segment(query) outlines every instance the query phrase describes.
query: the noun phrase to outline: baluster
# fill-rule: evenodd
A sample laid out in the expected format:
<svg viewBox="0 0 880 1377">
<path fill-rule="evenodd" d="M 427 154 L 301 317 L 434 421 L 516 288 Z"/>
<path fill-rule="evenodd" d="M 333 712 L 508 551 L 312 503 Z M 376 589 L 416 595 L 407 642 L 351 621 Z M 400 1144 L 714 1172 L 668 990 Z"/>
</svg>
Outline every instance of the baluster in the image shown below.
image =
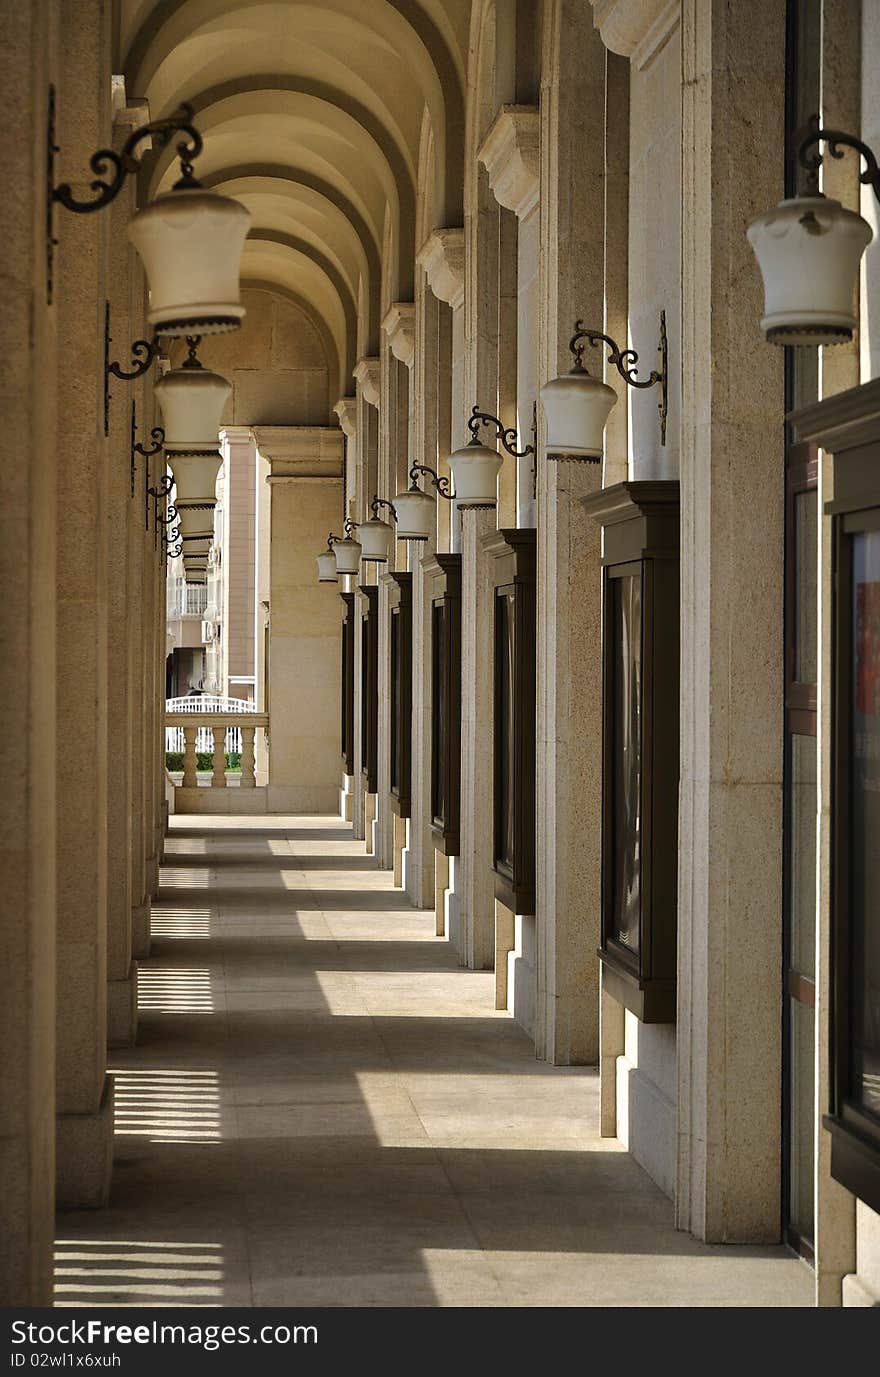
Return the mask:
<svg viewBox="0 0 880 1377">
<path fill-rule="evenodd" d="M 196 743 L 197 725 L 183 727 L 184 746 L 183 773 L 182 787 L 195 788 L 198 784 L 196 768 L 197 764 L 196 757 Z"/>
<path fill-rule="evenodd" d="M 213 762 L 212 788 L 225 788 L 227 784 L 225 771 L 226 763 L 225 749 L 226 733 L 226 727 L 212 727 L 214 745 Z"/>
<path fill-rule="evenodd" d="M 255 788 L 255 727 L 241 726 L 241 775 L 240 788 Z"/>
</svg>

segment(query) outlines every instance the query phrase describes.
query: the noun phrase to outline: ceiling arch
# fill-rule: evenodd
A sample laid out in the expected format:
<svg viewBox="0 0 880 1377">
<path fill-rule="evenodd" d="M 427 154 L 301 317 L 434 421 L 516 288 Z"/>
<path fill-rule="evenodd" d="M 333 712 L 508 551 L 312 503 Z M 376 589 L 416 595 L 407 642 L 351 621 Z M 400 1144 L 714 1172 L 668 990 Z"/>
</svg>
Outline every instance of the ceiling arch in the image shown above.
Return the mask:
<svg viewBox="0 0 880 1377">
<path fill-rule="evenodd" d="M 190 0 L 161 0 L 148 6 L 135 0 L 123 0 L 127 54 L 123 62 L 129 94 L 149 97 L 155 115 L 165 113 L 192 94 L 195 86 L 223 77 L 237 84 L 265 66 L 266 56 L 279 71 L 309 79 L 321 71 L 341 91 L 382 112 L 387 129 L 396 127 L 400 146 L 408 149 L 411 173 L 415 165 L 422 111 L 428 105 L 443 155 L 445 213 L 452 223 L 460 223 L 464 111 L 464 54 L 466 50 L 468 0 L 370 0 L 368 15 L 363 0 Z"/>
<path fill-rule="evenodd" d="M 310 303 L 313 310 L 322 316 L 334 340 L 336 352 L 341 361 L 342 385 L 346 386 L 356 363 L 356 310 L 347 292 L 341 295 L 322 264 L 316 261 L 310 246 L 300 247 L 266 231 L 266 237 L 248 237 L 244 246 L 241 271 L 242 279 L 259 279 L 298 294 Z"/>
</svg>

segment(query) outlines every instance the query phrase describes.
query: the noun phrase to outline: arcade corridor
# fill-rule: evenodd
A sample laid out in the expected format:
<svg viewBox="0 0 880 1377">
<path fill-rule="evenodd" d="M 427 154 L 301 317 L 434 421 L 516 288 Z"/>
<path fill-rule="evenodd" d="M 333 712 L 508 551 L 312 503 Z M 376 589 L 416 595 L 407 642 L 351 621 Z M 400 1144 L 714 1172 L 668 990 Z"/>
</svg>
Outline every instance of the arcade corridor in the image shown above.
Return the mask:
<svg viewBox="0 0 880 1377">
<path fill-rule="evenodd" d="M 152 922 L 153 952 L 139 969 L 140 1032 L 137 1046 L 110 1055 L 116 1087 L 116 1157 L 109 1209 L 59 1215 L 56 1305 L 304 1306 L 811 1305 L 812 1273 L 786 1249 L 711 1247 L 673 1229 L 671 1204 L 616 1141 L 598 1137 L 598 1080 L 594 1068 L 553 1068 L 536 1060 L 529 1040 L 505 1012 L 491 1012 L 493 975 L 460 968 L 448 943 L 434 936 L 434 914 L 414 909 L 340 822 L 329 817 L 177 818 L 172 821 Z"/>
</svg>

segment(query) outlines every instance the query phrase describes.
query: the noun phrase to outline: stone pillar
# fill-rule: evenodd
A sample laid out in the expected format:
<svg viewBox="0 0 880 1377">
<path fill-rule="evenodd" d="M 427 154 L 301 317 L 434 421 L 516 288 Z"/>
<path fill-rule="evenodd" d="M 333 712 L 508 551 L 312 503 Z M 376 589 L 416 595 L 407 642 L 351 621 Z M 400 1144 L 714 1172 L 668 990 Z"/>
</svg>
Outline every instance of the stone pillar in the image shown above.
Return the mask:
<svg viewBox="0 0 880 1377">
<path fill-rule="evenodd" d="M 147 816 L 146 707 L 152 685 L 148 675 L 147 641 L 148 633 L 148 583 L 153 557 L 153 537 L 147 526 L 148 505 L 145 492 L 163 463 L 161 455 L 151 459 L 138 455 L 135 473 L 135 494 L 131 512 L 129 535 L 129 563 L 131 596 L 128 629 L 128 657 L 130 689 L 130 772 L 132 847 L 131 894 L 132 904 L 132 954 L 135 959 L 148 957 L 150 949 L 150 895 L 146 862 L 151 850 Z M 153 404 L 151 381 L 136 387 L 138 438 L 147 444 L 153 424 L 157 421 Z M 144 337 L 146 333 L 144 302 L 145 292 L 139 272 L 135 278 L 139 285 L 131 318 L 141 323 L 135 337 Z"/>
<path fill-rule="evenodd" d="M 493 605 L 494 595 L 490 564 L 482 549 L 483 537 L 496 529 L 494 508 L 462 509 L 462 615 L 461 638 L 462 678 L 461 797 L 461 892 L 459 956 L 462 964 L 478 969 L 493 968 L 495 947 L 494 919 L 495 909 L 492 863 L 493 796 L 493 702 L 494 688 Z"/>
<path fill-rule="evenodd" d="M 270 503 L 269 744 L 268 810 L 273 812 L 336 813 L 338 801 L 340 694 L 339 604 L 333 588 L 317 583 L 316 559 L 328 532 L 339 525 L 343 436 L 337 429 L 313 427 L 254 427 L 254 436 L 260 453 L 270 464 Z"/>
<path fill-rule="evenodd" d="M 354 490 L 358 460 L 357 396 L 342 397 L 333 408 L 345 437 L 344 444 L 343 499 L 337 521 L 332 530 L 342 536 L 342 520 L 349 515 L 350 495 Z M 344 759 L 339 794 L 339 811 L 342 818 L 354 825 L 357 807 L 356 775 L 346 775 Z M 352 580 L 340 579 L 340 590 L 351 591 L 354 585 Z M 354 663 L 358 663 L 357 656 L 353 647 Z"/>
<path fill-rule="evenodd" d="M 682 0 L 683 158 L 682 251 L 689 269 L 683 279 L 681 487 L 682 532 L 681 687 L 682 711 L 679 854 L 678 1066 L 679 1080 L 677 1223 L 706 1241 L 776 1242 L 780 1227 L 782 709 L 783 505 L 783 363 L 781 352 L 765 345 L 759 329 L 763 289 L 745 233 L 749 222 L 783 195 L 782 160 L 766 152 L 783 146 L 785 27 L 784 0 L 753 6 L 730 6 L 723 0 Z M 731 138 L 732 130 L 760 128 L 759 139 Z"/>
<path fill-rule="evenodd" d="M 380 869 L 390 870 L 394 868 L 394 845 L 396 816 L 390 806 L 391 762 L 391 691 L 390 614 L 389 596 L 392 582 L 386 566 L 379 565 L 377 574 L 379 591 L 378 608 L 378 728 L 376 819 L 374 854 Z"/>
<path fill-rule="evenodd" d="M 135 1041 L 137 1025 L 137 967 L 132 958 L 132 903 L 133 857 L 131 793 L 132 789 L 130 743 L 134 686 L 129 674 L 129 627 L 140 615 L 134 580 L 139 568 L 132 566 L 130 528 L 133 516 L 140 516 L 140 494 L 132 478 L 130 457 L 132 384 L 114 380 L 110 422 L 110 462 L 108 466 L 108 501 L 103 536 L 109 556 L 107 645 L 107 825 L 105 839 L 107 874 L 107 1033 L 109 1046 L 127 1046 Z M 130 178 L 111 207 L 109 240 L 111 357 L 127 367 L 129 342 L 141 337 L 141 322 L 132 311 L 131 273 L 140 284 L 140 276 L 125 228 L 136 208 L 134 180 Z M 146 121 L 145 106 L 123 107 L 116 112 L 114 146 L 118 151 L 134 127 Z M 149 429 L 142 428 L 138 438 L 149 443 Z"/>
<path fill-rule="evenodd" d="M 0 384 L 5 422 L 0 430 L 0 587 L 1 684 L 4 713 L 6 786 L 0 798 L 0 867 L 0 945 L 4 954 L 0 979 L 0 1105 L 0 1293 L 6 1306 L 52 1305 L 54 1180 L 55 818 L 56 725 L 55 704 L 55 528 L 56 490 L 54 309 L 48 304 L 45 248 L 45 172 L 39 155 L 46 138 L 48 89 L 55 52 L 56 2 L 36 0 L 4 10 L 0 63 L 2 89 L 15 115 L 15 134 L 0 142 L 3 184 L 15 194 L 15 209 L 4 221 L 4 308 L 1 319 Z"/>
<path fill-rule="evenodd" d="M 591 1063 L 598 1061 L 598 948 L 600 936 L 601 836 L 601 578 L 599 529 L 583 510 L 580 500 L 602 484 L 601 465 L 548 460 L 543 450 L 543 426 L 539 424 L 538 454 L 537 607 L 537 721 L 538 755 L 536 837 L 537 882 L 536 889 L 537 983 L 535 1035 L 537 1056 L 556 1064 Z M 590 11 L 577 0 L 559 0 L 546 11 L 541 106 L 541 266 L 539 368 L 542 382 L 570 369 L 568 343 L 576 317 L 603 321 L 604 297 L 603 267 L 604 149 L 594 130 L 594 111 L 604 109 L 606 53 L 593 27 Z"/>
<path fill-rule="evenodd" d="M 107 540 L 108 456 L 103 399 L 107 213 L 87 217 L 60 211 L 57 218 L 58 428 L 56 454 L 76 454 L 76 465 L 57 463 L 56 704 L 60 732 L 57 752 L 56 837 L 57 931 L 56 1173 L 58 1205 L 72 1207 L 100 1207 L 107 1203 L 112 1165 L 113 1091 L 106 1069 L 107 1013 L 107 718 L 108 582 L 116 574 Z M 88 197 L 88 156 L 110 142 L 110 7 L 101 0 L 83 0 L 82 4 L 63 7 L 61 17 L 62 72 L 58 87 L 60 179 L 70 179 L 76 195 Z"/>
<path fill-rule="evenodd" d="M 225 696 L 256 700 L 257 562 L 258 538 L 255 472 L 257 467 L 253 434 L 248 426 L 227 426 L 220 434 L 225 476 L 223 577 L 223 639 L 227 672 L 221 689 Z"/>
<path fill-rule="evenodd" d="M 408 896 L 417 907 L 430 907 L 434 901 L 435 873 L 435 853 L 431 835 L 431 792 L 432 664 L 430 595 L 423 568 L 423 559 L 433 551 L 434 540 L 411 546 L 410 566 L 412 574 L 412 710 L 411 801 L 404 883 Z"/>
</svg>

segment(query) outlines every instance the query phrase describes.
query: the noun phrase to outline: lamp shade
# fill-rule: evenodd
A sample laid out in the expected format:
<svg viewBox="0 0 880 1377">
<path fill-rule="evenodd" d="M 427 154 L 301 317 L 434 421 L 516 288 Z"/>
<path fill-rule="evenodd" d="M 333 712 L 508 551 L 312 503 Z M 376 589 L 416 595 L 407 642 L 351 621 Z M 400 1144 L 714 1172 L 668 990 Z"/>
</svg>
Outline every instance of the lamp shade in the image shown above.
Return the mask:
<svg viewBox="0 0 880 1377">
<path fill-rule="evenodd" d="M 191 502 L 210 503 L 212 508 L 216 500 L 216 482 L 222 460 L 220 452 L 216 450 L 205 452 L 172 452 L 167 455 L 167 461 L 172 470 L 177 491 L 178 502 Z"/>
<path fill-rule="evenodd" d="M 334 551 L 330 549 L 319 554 L 316 558 L 318 569 L 318 583 L 331 582 L 336 583 L 338 579 L 337 565 Z"/>
<path fill-rule="evenodd" d="M 820 195 L 787 199 L 752 223 L 746 232 L 763 277 L 765 301 L 761 327 L 769 341 L 785 345 L 826 345 L 851 340 L 855 327 L 854 300 L 860 260 L 873 235 L 870 225 L 859 215 Z"/>
<path fill-rule="evenodd" d="M 150 288 L 148 320 L 156 333 L 171 336 L 216 334 L 239 327 L 245 312 L 239 301 L 240 259 L 252 216 L 240 202 L 198 187 L 173 190 L 156 198 L 136 214 L 128 225 L 128 235 L 142 260 Z"/>
<path fill-rule="evenodd" d="M 455 497 L 460 505 L 481 506 L 495 506 L 497 501 L 497 476 L 501 466 L 502 458 L 498 450 L 485 447 L 475 438 L 464 447 L 452 453 L 449 457 L 448 463 L 452 475 Z"/>
<path fill-rule="evenodd" d="M 546 454 L 550 457 L 562 456 L 592 461 L 601 460 L 604 449 L 604 432 L 608 417 L 617 400 L 616 390 L 577 367 L 566 374 L 551 380 L 541 388 L 540 394 L 547 422 Z"/>
<path fill-rule="evenodd" d="M 171 370 L 156 382 L 154 392 L 162 413 L 166 451 L 217 451 L 220 426 L 223 412 L 232 390 L 228 381 L 221 376 L 200 366 L 190 364 Z"/>
<path fill-rule="evenodd" d="M 356 527 L 357 539 L 361 547 L 361 560 L 365 563 L 387 563 L 395 531 L 390 524 L 381 520 L 378 516 L 374 515 L 370 520 Z"/>
<path fill-rule="evenodd" d="M 412 488 L 397 494 L 394 499 L 394 506 L 398 517 L 397 530 L 397 537 L 404 540 L 415 541 L 426 541 L 434 529 L 436 504 L 435 499 L 418 488 Z"/>
<path fill-rule="evenodd" d="M 334 544 L 333 551 L 338 575 L 354 575 L 358 574 L 361 555 L 361 544 L 348 537 Z"/>
</svg>

